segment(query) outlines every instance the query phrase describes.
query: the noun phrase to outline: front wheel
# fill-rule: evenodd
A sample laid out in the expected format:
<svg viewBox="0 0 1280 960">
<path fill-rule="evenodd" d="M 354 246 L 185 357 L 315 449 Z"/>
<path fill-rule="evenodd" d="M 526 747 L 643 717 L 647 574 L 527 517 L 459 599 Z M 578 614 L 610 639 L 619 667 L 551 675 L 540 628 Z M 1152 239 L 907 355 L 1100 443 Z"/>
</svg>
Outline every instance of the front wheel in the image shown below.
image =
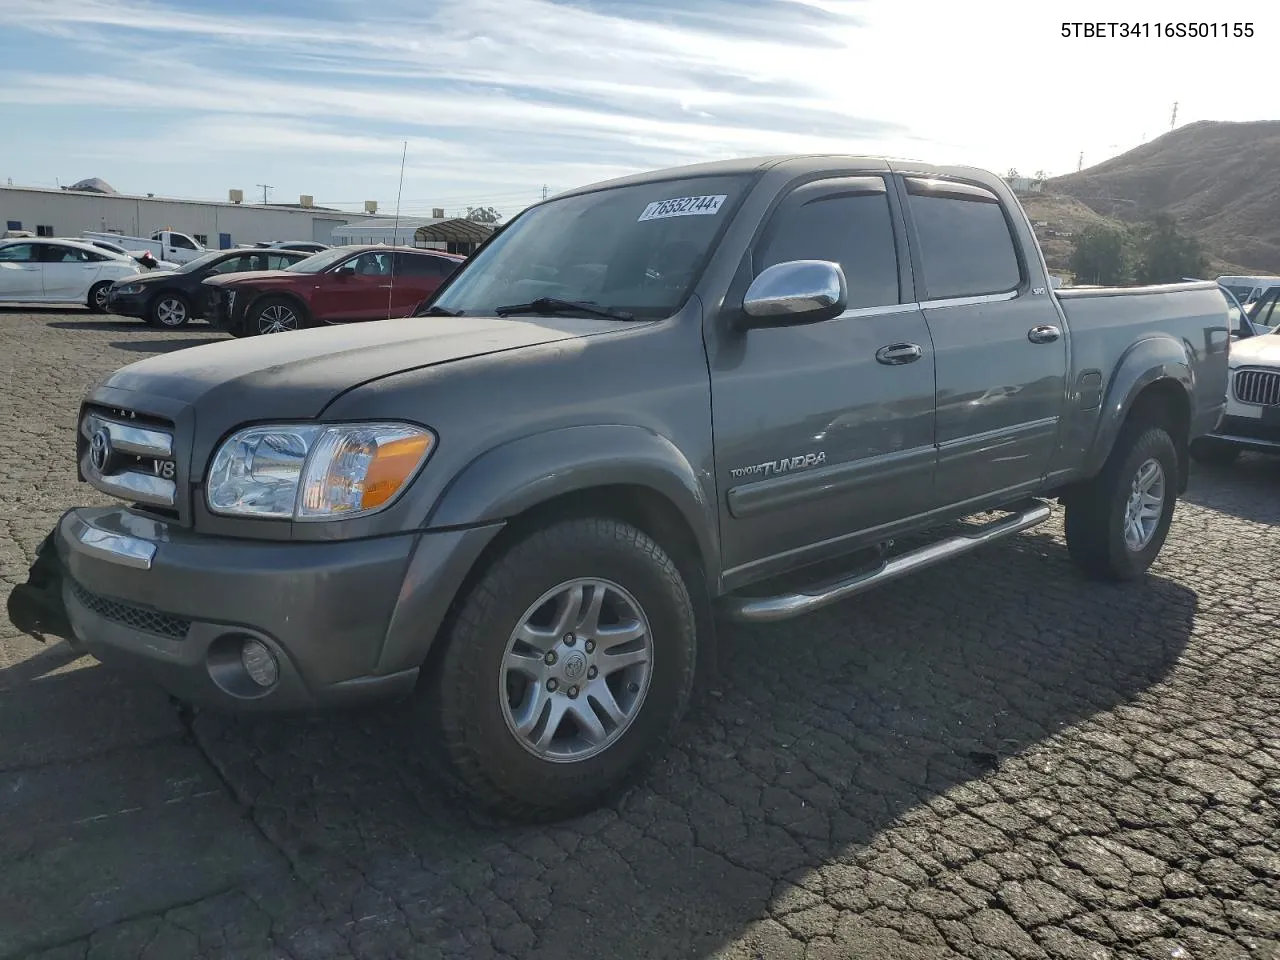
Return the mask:
<svg viewBox="0 0 1280 960">
<path fill-rule="evenodd" d="M 693 605 L 676 565 L 656 542 L 632 526 L 607 518 L 566 520 L 532 532 L 503 551 L 465 597 L 455 620 L 427 702 L 440 750 L 459 787 L 477 804 L 503 818 L 531 821 L 554 819 L 582 812 L 603 802 L 637 774 L 674 729 L 687 707 L 694 677 L 696 646 Z"/>
<path fill-rule="evenodd" d="M 164 329 L 178 329 L 188 324 L 191 316 L 190 306 L 186 298 L 179 294 L 166 292 L 157 297 L 151 306 L 148 318 L 149 323 L 153 326 Z"/>
<path fill-rule="evenodd" d="M 281 297 L 267 297 L 251 308 L 244 322 L 248 333 L 252 335 L 262 335 L 288 332 L 302 329 L 305 325 L 305 319 L 302 309 L 292 300 Z"/>
<path fill-rule="evenodd" d="M 1173 440 L 1164 427 L 1138 424 L 1123 431 L 1103 470 L 1067 500 L 1064 524 L 1069 553 L 1076 565 L 1094 579 L 1113 581 L 1133 580 L 1145 573 L 1162 549 L 1172 520 L 1177 498 L 1178 459 Z"/>
</svg>

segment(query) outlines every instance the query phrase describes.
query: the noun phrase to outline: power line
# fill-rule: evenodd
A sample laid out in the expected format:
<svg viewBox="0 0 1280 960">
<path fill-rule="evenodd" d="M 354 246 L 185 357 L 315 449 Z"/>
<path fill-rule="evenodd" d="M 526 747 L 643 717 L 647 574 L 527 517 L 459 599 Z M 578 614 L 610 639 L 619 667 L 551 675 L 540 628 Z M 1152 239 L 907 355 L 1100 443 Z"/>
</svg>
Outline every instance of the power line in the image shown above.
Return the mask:
<svg viewBox="0 0 1280 960">
<path fill-rule="evenodd" d="M 268 191 L 275 188 L 273 185 L 260 184 L 255 185 L 263 190 L 263 203 L 265 206 L 268 202 Z"/>
</svg>

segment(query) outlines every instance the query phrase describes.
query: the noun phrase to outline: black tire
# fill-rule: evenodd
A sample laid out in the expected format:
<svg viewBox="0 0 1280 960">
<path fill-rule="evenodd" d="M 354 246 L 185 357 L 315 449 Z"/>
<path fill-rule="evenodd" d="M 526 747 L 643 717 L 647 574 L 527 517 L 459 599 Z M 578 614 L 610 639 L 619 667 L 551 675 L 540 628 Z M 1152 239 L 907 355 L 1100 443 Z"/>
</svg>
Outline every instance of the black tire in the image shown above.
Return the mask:
<svg viewBox="0 0 1280 960">
<path fill-rule="evenodd" d="M 500 818 L 530 822 L 553 820 L 585 812 L 612 798 L 640 773 L 673 732 L 689 704 L 697 657 L 695 618 L 690 595 L 674 562 L 658 544 L 636 528 L 610 518 L 567 519 L 533 531 L 508 546 L 486 569 L 460 603 L 444 641 L 445 648 L 423 696 L 438 752 L 454 785 L 468 800 Z M 503 698 L 512 696 L 503 664 L 509 641 L 531 606 L 549 591 L 578 578 L 597 578 L 621 586 L 637 603 L 649 625 L 652 654 L 648 686 L 630 722 L 601 753 L 568 762 L 548 761 L 525 747 L 508 724 Z"/>
<path fill-rule="evenodd" d="M 293 298 L 278 296 L 267 296 L 251 305 L 243 321 L 244 331 L 241 335 L 254 336 L 285 332 L 303 329 L 309 324 L 305 309 Z"/>
<path fill-rule="evenodd" d="M 86 305 L 91 312 L 99 314 L 107 312 L 106 298 L 107 292 L 112 284 L 110 280 L 94 284 L 89 291 L 87 296 Z"/>
<path fill-rule="evenodd" d="M 182 294 L 174 291 L 163 291 L 153 298 L 148 310 L 147 323 L 159 329 L 179 329 L 186 326 L 191 320 L 192 309 L 189 299 Z"/>
<path fill-rule="evenodd" d="M 1234 463 L 1239 457 L 1241 452 L 1238 447 L 1209 438 L 1199 438 L 1190 445 L 1190 456 L 1198 463 L 1214 466 L 1225 466 Z"/>
<path fill-rule="evenodd" d="M 1157 557 L 1166 539 L 1176 505 L 1178 480 L 1178 456 L 1173 440 L 1163 427 L 1144 423 L 1126 425 L 1102 471 L 1067 499 L 1064 523 L 1069 554 L 1078 567 L 1094 579 L 1114 582 L 1132 580 L 1142 576 Z M 1149 540 L 1139 549 L 1131 549 L 1125 538 L 1126 512 L 1134 483 L 1140 469 L 1152 460 L 1159 464 L 1163 477 L 1161 512 Z"/>
</svg>

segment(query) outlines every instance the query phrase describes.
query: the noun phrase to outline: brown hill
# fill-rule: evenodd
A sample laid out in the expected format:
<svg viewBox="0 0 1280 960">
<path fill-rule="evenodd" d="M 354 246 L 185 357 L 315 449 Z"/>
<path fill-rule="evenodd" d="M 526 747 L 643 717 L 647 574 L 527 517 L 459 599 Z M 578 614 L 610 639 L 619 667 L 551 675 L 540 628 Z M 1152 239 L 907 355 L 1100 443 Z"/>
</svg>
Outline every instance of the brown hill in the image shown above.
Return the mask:
<svg viewBox="0 0 1280 960">
<path fill-rule="evenodd" d="M 1253 271 L 1280 272 L 1280 121 L 1246 122 L 1203 121 L 1182 127 L 1126 153 L 1078 173 L 1051 179 L 1046 184 L 1047 192 L 1075 197 L 1098 213 L 1133 221 L 1164 211 L 1176 217 L 1183 229 L 1201 239 L 1215 260 L 1231 262 Z"/>
</svg>

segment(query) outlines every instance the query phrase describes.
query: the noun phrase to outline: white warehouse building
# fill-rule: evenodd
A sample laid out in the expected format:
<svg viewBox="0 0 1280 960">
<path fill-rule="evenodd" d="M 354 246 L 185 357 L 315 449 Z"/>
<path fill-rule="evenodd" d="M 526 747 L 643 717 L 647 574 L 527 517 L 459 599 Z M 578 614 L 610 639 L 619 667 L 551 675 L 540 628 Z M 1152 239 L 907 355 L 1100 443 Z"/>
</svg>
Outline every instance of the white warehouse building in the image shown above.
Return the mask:
<svg viewBox="0 0 1280 960">
<path fill-rule="evenodd" d="M 443 210 L 435 210 L 438 215 L 430 218 L 412 217 L 382 217 L 356 220 L 334 229 L 332 235 L 334 244 L 375 244 L 404 245 L 440 250 L 451 253 L 469 255 L 493 232 L 494 225 L 480 223 L 463 218 L 445 218 Z"/>
<path fill-rule="evenodd" d="M 169 229 L 190 235 L 208 249 L 222 249 L 260 242 L 302 240 L 334 243 L 333 230 L 354 221 L 391 222 L 391 217 L 372 217 L 373 210 L 358 214 L 312 205 L 310 197 L 301 197 L 298 205 L 185 200 L 120 194 L 101 184 L 108 191 L 0 186 L 0 231 L 27 231 L 38 236 L 76 237 L 87 231 L 120 233 L 127 236 L 148 237 L 157 230 Z M 239 191 L 230 191 L 231 196 L 240 201 Z"/>
</svg>

